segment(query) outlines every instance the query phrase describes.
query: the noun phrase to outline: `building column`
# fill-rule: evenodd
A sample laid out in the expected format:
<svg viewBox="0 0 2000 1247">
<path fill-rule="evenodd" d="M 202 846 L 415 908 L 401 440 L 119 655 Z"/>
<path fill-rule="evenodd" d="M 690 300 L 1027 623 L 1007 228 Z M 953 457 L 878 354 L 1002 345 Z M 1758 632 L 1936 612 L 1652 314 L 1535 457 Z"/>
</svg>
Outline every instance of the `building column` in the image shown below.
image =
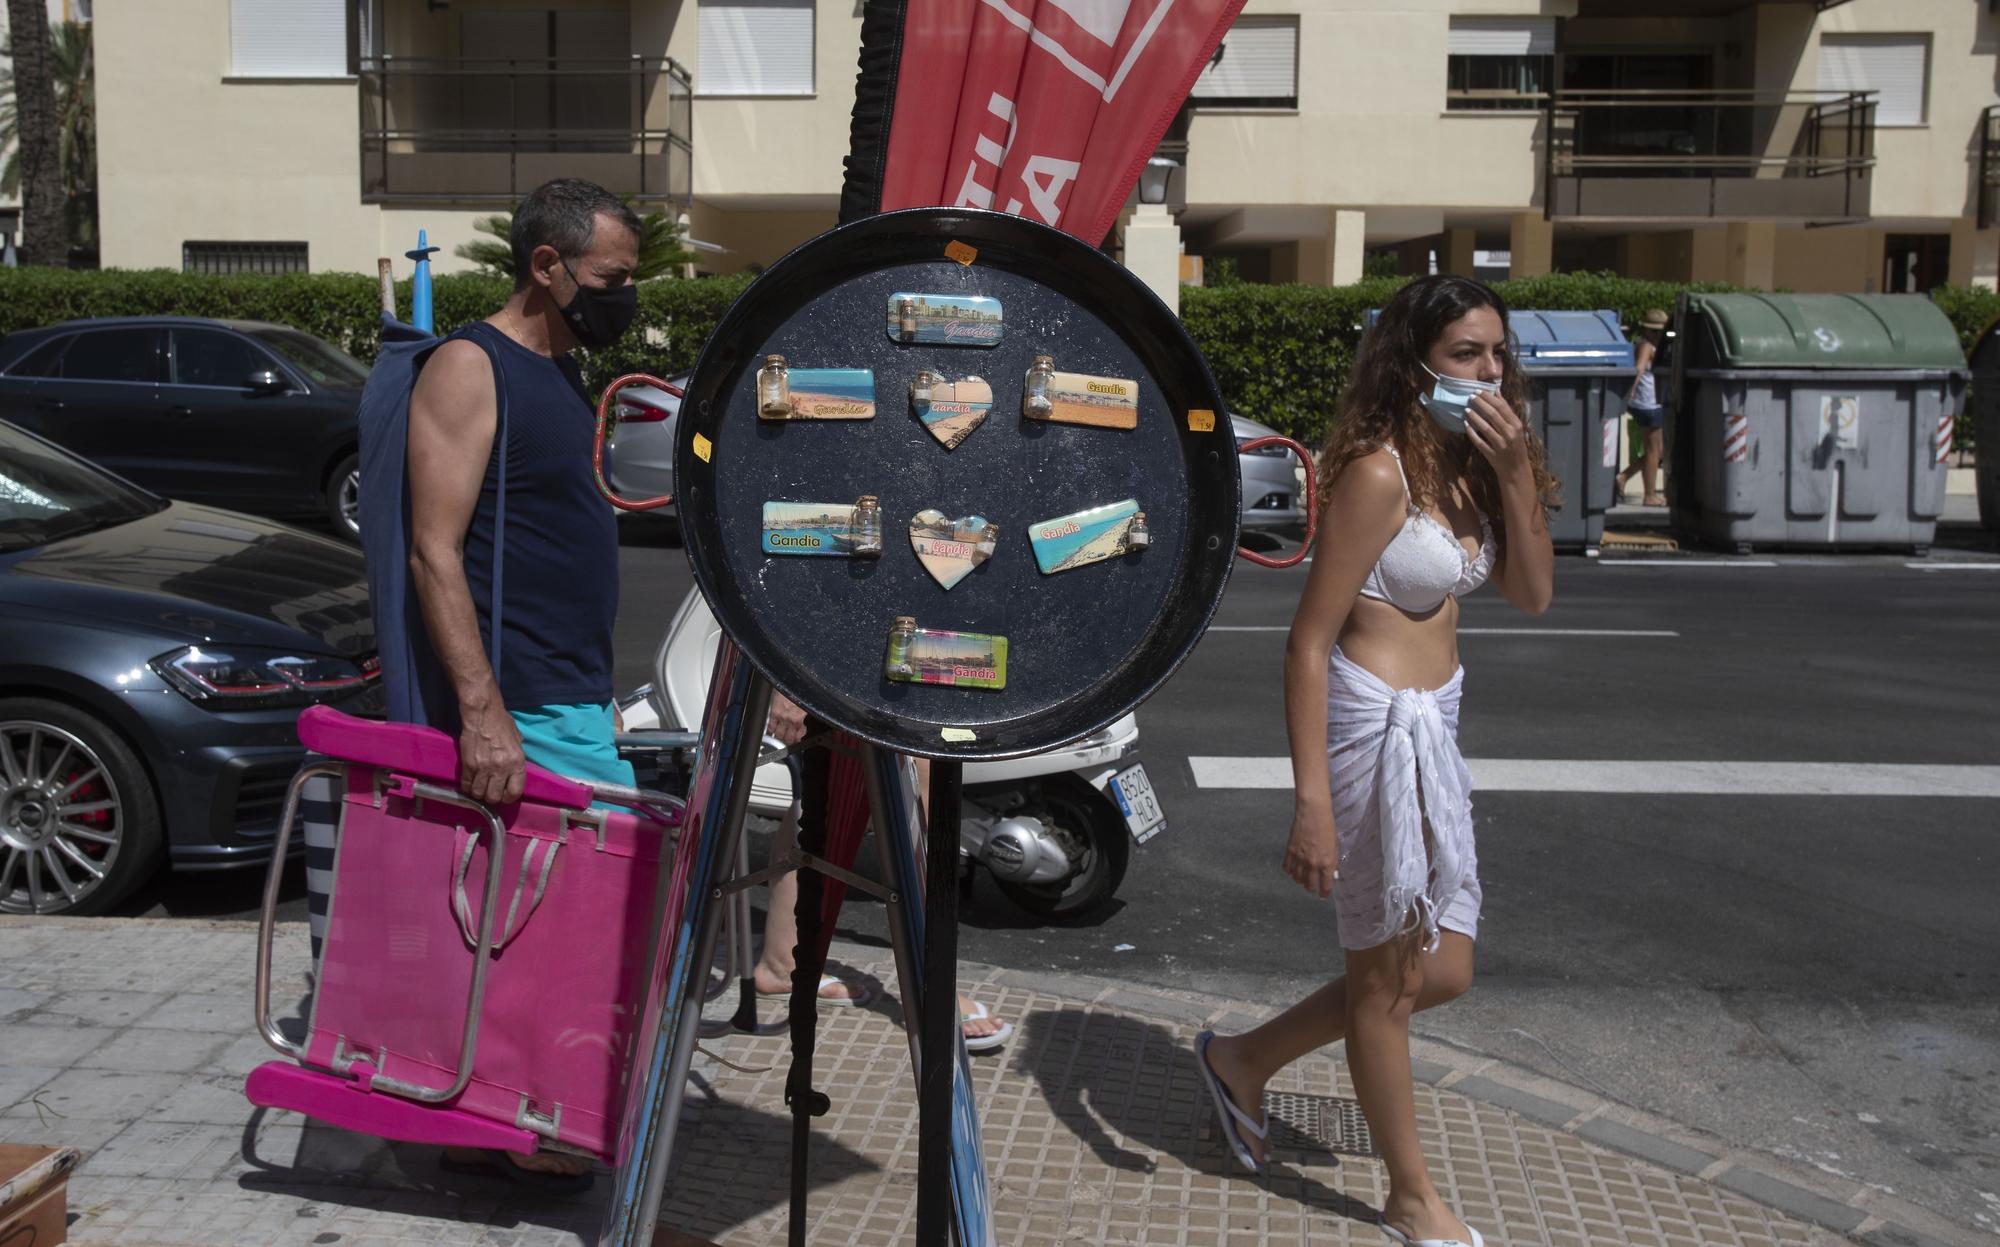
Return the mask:
<svg viewBox="0 0 2000 1247">
<path fill-rule="evenodd" d="M 1948 281 L 1956 286 L 1976 286 L 1992 291 L 2000 288 L 2000 229 L 1978 229 L 1976 216 L 1965 216 L 1953 220 L 1951 228 Z"/>
<path fill-rule="evenodd" d="M 1540 213 L 1520 213 L 1513 216 L 1510 226 L 1510 256 L 1509 277 L 1516 278 L 1545 275 L 1553 271 L 1553 224 Z"/>
<path fill-rule="evenodd" d="M 1341 286 L 1358 283 L 1364 276 L 1366 215 L 1364 210 L 1335 208 L 1329 210 L 1328 230 L 1326 244 L 1328 285 Z"/>
<path fill-rule="evenodd" d="M 1726 228 L 1725 280 L 1737 285 L 1767 290 L 1774 286 L 1776 249 L 1776 225 L 1770 222 L 1753 221 L 1749 222 L 1730 222 Z"/>
<path fill-rule="evenodd" d="M 1179 308 L 1181 231 L 1165 204 L 1137 204 L 1123 232 L 1123 257 L 1125 266 L 1151 289 L 1176 314 Z"/>
<path fill-rule="evenodd" d="M 1443 235 L 1443 244 L 1438 259 L 1440 272 L 1469 277 L 1475 276 L 1474 254 L 1476 243 L 1476 232 L 1471 229 L 1446 229 Z"/>
</svg>

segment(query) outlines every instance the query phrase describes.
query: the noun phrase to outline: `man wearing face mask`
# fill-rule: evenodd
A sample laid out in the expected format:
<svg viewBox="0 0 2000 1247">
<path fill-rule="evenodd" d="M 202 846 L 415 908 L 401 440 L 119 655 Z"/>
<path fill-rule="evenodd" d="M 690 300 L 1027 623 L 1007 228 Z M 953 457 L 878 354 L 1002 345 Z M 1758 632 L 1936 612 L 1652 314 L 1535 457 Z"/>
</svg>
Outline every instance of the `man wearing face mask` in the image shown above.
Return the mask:
<svg viewBox="0 0 2000 1247">
<path fill-rule="evenodd" d="M 594 489 L 591 463 L 595 415 L 571 351 L 606 346 L 620 338 L 634 318 L 640 222 L 632 211 L 601 186 L 560 178 L 536 189 L 518 206 L 511 228 L 516 287 L 502 309 L 446 338 L 423 365 L 410 399 L 407 446 L 412 584 L 433 649 L 455 695 L 463 791 L 489 805 L 517 800 L 523 789 L 524 757 L 561 774 L 630 785 L 634 776 L 615 751 L 611 640 L 618 597 L 616 515 Z M 491 606 L 498 576 L 500 636 L 492 636 Z M 507 413 L 505 445 L 495 445 L 502 400 Z"/>
</svg>

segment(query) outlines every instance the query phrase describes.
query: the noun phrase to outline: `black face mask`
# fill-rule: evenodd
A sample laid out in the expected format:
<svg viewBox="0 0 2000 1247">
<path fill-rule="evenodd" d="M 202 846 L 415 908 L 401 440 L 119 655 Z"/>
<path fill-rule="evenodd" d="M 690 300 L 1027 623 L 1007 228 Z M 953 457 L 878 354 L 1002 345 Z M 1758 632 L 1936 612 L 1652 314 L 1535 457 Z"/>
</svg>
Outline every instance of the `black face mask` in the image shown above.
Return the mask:
<svg viewBox="0 0 2000 1247">
<path fill-rule="evenodd" d="M 571 301 L 560 309 L 573 334 L 581 345 L 587 348 L 602 348 L 612 344 L 625 334 L 635 317 L 637 310 L 636 284 L 630 283 L 611 289 L 586 285 L 577 280 L 574 270 L 564 260 L 563 265 L 577 288 Z"/>
</svg>

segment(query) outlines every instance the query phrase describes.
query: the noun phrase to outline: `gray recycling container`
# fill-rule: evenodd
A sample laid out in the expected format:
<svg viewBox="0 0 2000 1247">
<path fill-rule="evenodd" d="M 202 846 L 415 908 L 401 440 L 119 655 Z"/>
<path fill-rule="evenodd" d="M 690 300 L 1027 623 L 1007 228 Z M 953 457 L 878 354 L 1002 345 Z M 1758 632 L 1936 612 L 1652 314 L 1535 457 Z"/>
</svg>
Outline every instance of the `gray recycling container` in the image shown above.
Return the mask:
<svg viewBox="0 0 2000 1247">
<path fill-rule="evenodd" d="M 1943 504 L 1952 427 L 1969 375 L 1950 320 L 1925 297 L 1912 295 L 1688 294 L 1680 299 L 1681 350 L 1677 351 L 1670 453 L 1674 469 L 1673 517 L 1677 527 L 1744 554 L 1757 545 L 1814 548 L 1897 547 L 1927 554 Z"/>
<path fill-rule="evenodd" d="M 1549 470 L 1561 482 L 1563 506 L 1551 519 L 1551 539 L 1556 548 L 1595 554 L 1601 542 L 1606 511 L 1613 501 L 1621 416 L 1636 373 L 1635 348 L 1624 335 L 1615 311 L 1549 311 L 1512 309 L 1508 320 L 1529 385 L 1529 414 L 1545 446 Z M 1369 309 L 1365 323 L 1372 331 L 1380 309 Z"/>
<path fill-rule="evenodd" d="M 1509 320 L 1521 362 L 1529 380 L 1531 413 L 1544 443 L 1551 472 L 1562 481 L 1563 508 L 1551 517 L 1551 537 L 1556 547 L 1595 553 L 1601 543 L 1607 509 L 1612 505 L 1623 411 L 1636 373 L 1635 348 L 1622 331 L 1614 311 L 1551 311 L 1513 310 Z"/>
<path fill-rule="evenodd" d="M 1971 357 L 1973 376 L 1970 399 L 1976 460 L 1975 473 L 1979 514 L 1984 528 L 2000 532 L 2000 320 L 1996 320 L 1981 336 L 1974 346 Z"/>
</svg>

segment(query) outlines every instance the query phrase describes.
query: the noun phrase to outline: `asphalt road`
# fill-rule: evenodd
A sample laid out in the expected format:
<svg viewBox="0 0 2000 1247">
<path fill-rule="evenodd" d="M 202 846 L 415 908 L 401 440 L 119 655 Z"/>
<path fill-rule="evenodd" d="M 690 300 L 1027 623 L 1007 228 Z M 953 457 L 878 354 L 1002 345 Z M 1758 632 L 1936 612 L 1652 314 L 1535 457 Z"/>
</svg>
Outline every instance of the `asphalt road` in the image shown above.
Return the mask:
<svg viewBox="0 0 2000 1247">
<path fill-rule="evenodd" d="M 1993 559 L 1990 542 L 1969 553 L 1941 548 L 1924 570 L 1890 556 L 1620 563 L 1562 559 L 1555 608 L 1538 620 L 1519 617 L 1488 589 L 1465 601 L 1463 750 L 1472 761 L 1530 759 L 1552 777 L 1582 761 L 1611 762 L 1641 793 L 1490 791 L 1475 795 L 1485 905 L 1475 990 L 1417 1023 L 1426 1035 L 1509 1060 L 1749 1147 L 1878 1184 L 1958 1221 L 1999 1229 L 2000 1129 L 2000 799 L 1972 797 L 1782 794 L 1803 764 L 2000 765 L 2000 571 L 1951 566 Z M 1282 1006 L 1339 970 L 1332 911 L 1278 873 L 1291 804 L 1287 789 L 1199 787 L 1189 757 L 1284 755 L 1279 678 L 1284 633 L 1303 575 L 1239 565 L 1218 618 L 1215 630 L 1140 715 L 1144 757 L 1171 825 L 1136 854 L 1118 905 L 1088 926 L 1041 929 L 982 880 L 964 917 L 963 957 L 1020 969 L 1065 968 Z M 646 681 L 659 634 L 690 581 L 683 557 L 656 521 L 628 528 L 618 640 L 620 687 Z M 177 880 L 154 894 L 159 912 L 248 917 L 256 898 L 249 882 Z M 1700 763 L 1776 764 L 1727 772 L 1721 793 L 1661 794 Z M 884 936 L 879 908 L 851 905 L 841 934 L 875 942 Z M 295 881 L 285 910 L 302 917 Z"/>
</svg>

